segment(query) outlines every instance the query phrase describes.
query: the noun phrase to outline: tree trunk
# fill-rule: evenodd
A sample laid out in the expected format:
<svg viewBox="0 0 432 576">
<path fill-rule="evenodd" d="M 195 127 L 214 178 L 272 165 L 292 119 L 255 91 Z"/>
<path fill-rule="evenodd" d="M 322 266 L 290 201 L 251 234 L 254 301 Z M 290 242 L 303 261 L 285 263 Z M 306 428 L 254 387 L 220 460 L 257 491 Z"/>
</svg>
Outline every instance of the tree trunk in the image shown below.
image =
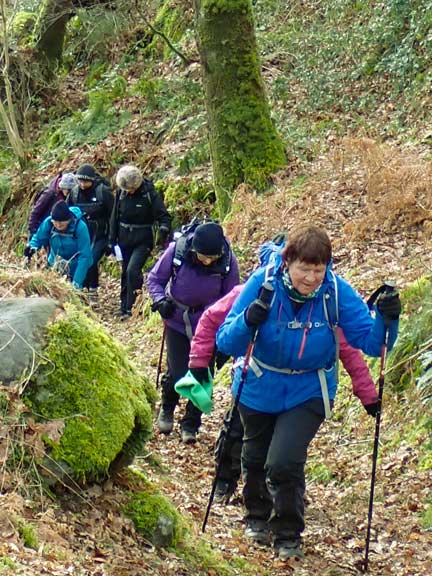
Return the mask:
<svg viewBox="0 0 432 576">
<path fill-rule="evenodd" d="M 286 161 L 283 142 L 278 135 L 272 120 L 262 77 L 255 35 L 251 0 L 195 0 L 196 32 L 201 61 L 208 119 L 210 150 L 218 207 L 222 217 L 229 210 L 233 189 L 243 181 L 260 192 L 267 187 L 270 174 L 285 165 Z"/>
<path fill-rule="evenodd" d="M 63 47 L 67 24 L 74 12 L 73 8 L 74 0 L 43 0 L 40 6 L 39 14 L 34 28 L 35 44 L 36 50 L 39 56 L 38 60 L 50 75 L 53 73 L 62 60 Z"/>
</svg>

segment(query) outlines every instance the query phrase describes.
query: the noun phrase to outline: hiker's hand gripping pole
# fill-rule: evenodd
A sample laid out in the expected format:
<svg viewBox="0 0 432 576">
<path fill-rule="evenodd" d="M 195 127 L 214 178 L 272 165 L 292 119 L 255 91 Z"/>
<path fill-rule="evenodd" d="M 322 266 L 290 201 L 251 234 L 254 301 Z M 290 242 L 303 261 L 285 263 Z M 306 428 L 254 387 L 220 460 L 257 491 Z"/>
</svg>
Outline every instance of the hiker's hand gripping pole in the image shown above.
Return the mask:
<svg viewBox="0 0 432 576">
<path fill-rule="evenodd" d="M 220 456 L 212 486 L 206 511 L 202 527 L 202 531 L 204 534 L 214 497 L 220 474 L 221 466 L 223 462 L 224 451 L 231 432 L 233 420 L 233 416 L 238 406 L 248 371 L 251 358 L 258 334 L 258 325 L 253 328 L 252 336 L 245 355 L 237 393 L 233 404 L 231 408 L 229 419 L 227 425 L 225 437 L 222 439 Z M 263 307 L 269 308 L 273 297 L 274 289 L 270 282 L 265 282 L 260 290 L 259 296 L 259 300 Z"/>
<path fill-rule="evenodd" d="M 383 396 L 385 380 L 385 369 L 388 346 L 389 330 L 389 326 L 392 320 L 384 316 L 384 342 L 382 345 L 380 363 L 378 399 L 379 408 L 376 415 L 375 426 L 375 432 L 373 452 L 370 492 L 368 514 L 368 518 L 364 560 L 363 565 L 363 572 L 367 572 L 369 560 L 369 552 L 371 531 L 376 473 L 379 443 L 381 417 Z M 369 308 L 372 308 L 378 297 L 395 292 L 395 284 L 391 281 L 387 282 L 372 294 L 368 301 Z"/>
</svg>

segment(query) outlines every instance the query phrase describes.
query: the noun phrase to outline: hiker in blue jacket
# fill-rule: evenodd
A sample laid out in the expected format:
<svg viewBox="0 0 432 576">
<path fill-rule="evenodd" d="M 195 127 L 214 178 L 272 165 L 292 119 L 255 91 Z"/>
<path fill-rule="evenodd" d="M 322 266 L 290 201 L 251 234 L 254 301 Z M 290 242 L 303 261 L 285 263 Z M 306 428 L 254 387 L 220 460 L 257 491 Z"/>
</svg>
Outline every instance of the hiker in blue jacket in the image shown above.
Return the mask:
<svg viewBox="0 0 432 576">
<path fill-rule="evenodd" d="M 375 319 L 357 292 L 344 280 L 331 271 L 331 243 L 326 231 L 309 225 L 291 233 L 288 241 L 271 266 L 257 270 L 249 279 L 217 334 L 217 349 L 238 358 L 244 356 L 254 333 L 259 330 L 239 403 L 239 411 L 244 429 L 242 463 L 246 528 L 245 535 L 253 541 L 268 544 L 272 533 L 274 547 L 280 559 L 303 556 L 301 536 L 304 529 L 305 466 L 308 447 L 324 419 L 329 416 L 337 388 L 335 363 L 337 343 L 336 324 L 342 329 L 349 344 L 372 356 L 379 356 L 388 326 L 388 345 L 390 350 L 396 340 L 401 306 L 397 292 L 383 294 L 377 302 Z M 258 296 L 264 281 L 269 281 L 275 290 L 270 306 L 263 305 Z M 240 364 L 234 371 L 233 394 L 237 394 L 242 368 Z"/>
<path fill-rule="evenodd" d="M 65 201 L 60 201 L 55 204 L 50 215 L 42 223 L 24 250 L 24 255 L 29 258 L 43 246 L 48 246 L 48 266 L 55 269 L 68 276 L 75 288 L 82 289 L 88 271 L 93 261 L 88 225 L 81 219 L 82 213 L 78 207 L 69 208 Z"/>
</svg>

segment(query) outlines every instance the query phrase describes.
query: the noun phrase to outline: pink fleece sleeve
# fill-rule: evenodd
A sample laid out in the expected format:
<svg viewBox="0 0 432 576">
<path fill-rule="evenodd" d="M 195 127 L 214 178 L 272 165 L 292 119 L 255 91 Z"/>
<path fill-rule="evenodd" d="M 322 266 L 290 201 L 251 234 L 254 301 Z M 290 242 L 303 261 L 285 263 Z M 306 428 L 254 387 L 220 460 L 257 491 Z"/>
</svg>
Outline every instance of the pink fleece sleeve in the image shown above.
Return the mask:
<svg viewBox="0 0 432 576">
<path fill-rule="evenodd" d="M 239 293 L 240 293 L 244 285 L 237 285 L 227 294 L 203 312 L 201 316 L 191 343 L 191 348 L 189 358 L 189 368 L 208 367 L 214 353 L 216 334 L 218 329 L 225 319 Z"/>
<path fill-rule="evenodd" d="M 340 345 L 340 358 L 345 369 L 351 377 L 353 392 L 359 398 L 363 405 L 372 404 L 378 400 L 378 396 L 374 382 L 372 378 L 368 367 L 360 351 L 350 346 L 347 341 L 341 329 L 339 329 Z"/>
</svg>

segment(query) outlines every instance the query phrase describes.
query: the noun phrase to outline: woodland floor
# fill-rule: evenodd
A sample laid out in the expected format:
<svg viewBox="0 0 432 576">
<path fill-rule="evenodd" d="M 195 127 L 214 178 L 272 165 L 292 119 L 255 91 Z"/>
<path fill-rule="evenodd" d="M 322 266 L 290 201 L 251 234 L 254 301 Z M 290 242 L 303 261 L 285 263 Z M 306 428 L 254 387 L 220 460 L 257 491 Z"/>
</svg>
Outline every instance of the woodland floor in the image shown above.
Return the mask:
<svg viewBox="0 0 432 576">
<path fill-rule="evenodd" d="M 274 576 L 292 573 L 301 576 L 316 574 L 338 576 L 361 573 L 359 567 L 364 554 L 374 423 L 351 394 L 345 380 L 345 388 L 340 394 L 333 419 L 324 424 L 310 451 L 308 472 L 305 544 L 306 559 L 282 563 L 275 559 L 271 548 L 251 547 L 243 537 L 242 508 L 239 495 L 227 506 L 213 505 L 205 536 L 206 540 L 227 559 L 244 557 L 256 574 Z M 171 553 L 157 553 L 135 531 L 131 523 L 120 514 L 124 494 L 118 485 L 108 482 L 103 486 L 95 486 L 80 494 L 64 495 L 61 506 L 47 505 L 44 512 L 35 513 L 30 503 L 16 494 L 1 494 L 0 499 L 4 512 L 0 514 L 0 557 L 12 559 L 18 568 L 11 571 L 0 563 L 0 574 L 73 576 L 192 575 L 188 563 Z M 247 245 L 246 228 L 250 239 L 250 259 L 261 241 L 297 222 L 321 220 L 336 240 L 336 270 L 348 278 L 366 296 L 387 277 L 397 277 L 399 285 L 405 285 L 431 268 L 432 260 L 425 238 L 414 230 L 371 228 L 360 237 L 353 234 L 347 223 L 358 229 L 367 212 L 361 188 L 349 190 L 335 175 L 331 186 L 311 191 L 307 199 L 278 207 L 284 195 L 247 205 L 228 231 L 237 243 Z M 381 458 L 378 467 L 369 573 L 378 575 L 421 576 L 432 574 L 431 533 L 421 529 L 420 518 L 431 489 L 431 472 L 418 470 L 418 445 L 399 439 L 399 428 L 415 415 L 410 403 L 417 408 L 415 393 L 403 407 L 387 392 L 382 426 Z M 169 436 L 155 435 L 147 446 L 148 452 L 134 462 L 191 520 L 198 538 L 213 478 L 212 449 L 231 395 L 227 387 L 220 386 L 215 388 L 215 411 L 204 419 L 198 443 L 192 447 L 181 444 L 178 428 Z M 124 323 L 113 319 L 112 313 L 118 306 L 119 280 L 103 274 L 99 314 L 102 322 L 115 337 L 123 342 L 139 365 L 154 379 L 160 346 L 160 322 L 144 333 L 139 315 Z M 37 551 L 24 547 L 7 520 L 12 510 L 38 523 L 40 541 L 46 544 Z"/>
</svg>

